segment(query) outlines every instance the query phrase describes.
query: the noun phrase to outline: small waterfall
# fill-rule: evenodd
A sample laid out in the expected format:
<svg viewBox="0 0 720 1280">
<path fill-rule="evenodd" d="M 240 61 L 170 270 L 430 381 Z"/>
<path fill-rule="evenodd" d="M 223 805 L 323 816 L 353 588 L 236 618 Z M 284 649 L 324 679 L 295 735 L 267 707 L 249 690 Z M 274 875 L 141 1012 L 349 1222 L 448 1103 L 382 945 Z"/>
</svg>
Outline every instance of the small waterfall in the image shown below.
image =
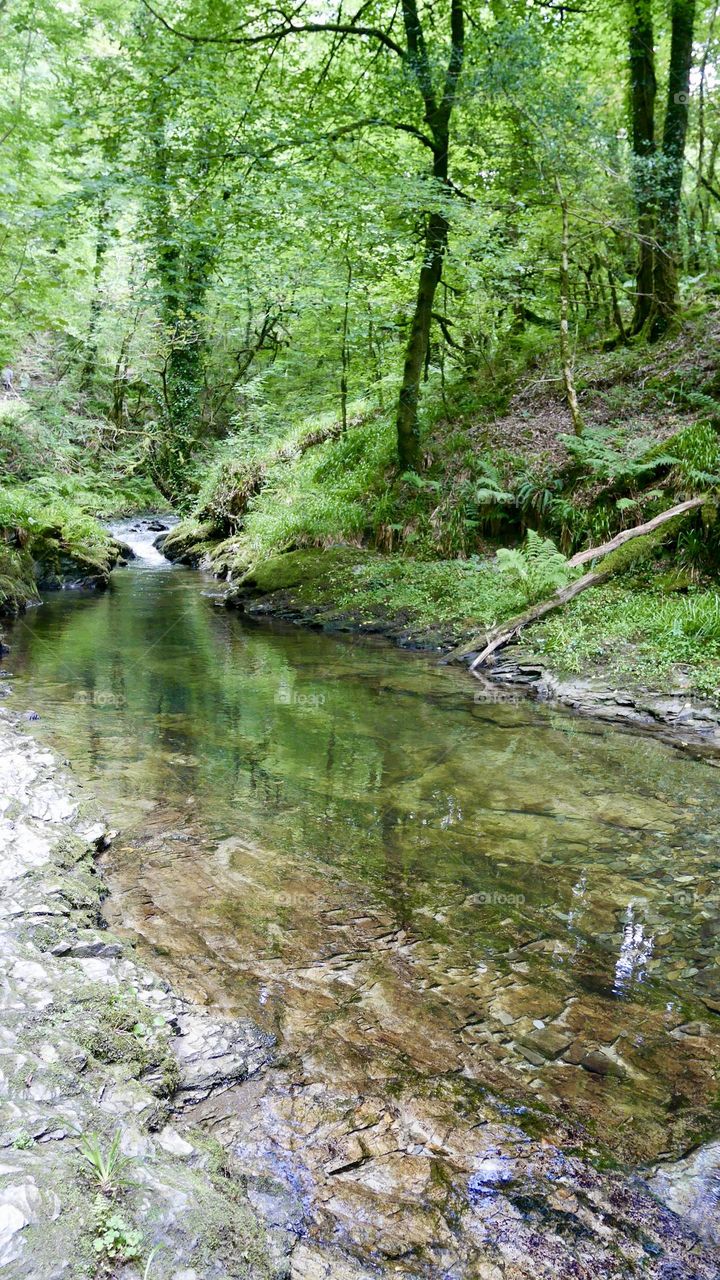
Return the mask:
<svg viewBox="0 0 720 1280">
<path fill-rule="evenodd" d="M 169 563 L 154 544 L 163 532 L 170 530 L 179 520 L 174 516 L 162 516 L 116 522 L 108 526 L 109 532 L 120 542 L 129 547 L 135 557 L 133 564 L 138 568 L 151 568 L 168 567 Z"/>
</svg>

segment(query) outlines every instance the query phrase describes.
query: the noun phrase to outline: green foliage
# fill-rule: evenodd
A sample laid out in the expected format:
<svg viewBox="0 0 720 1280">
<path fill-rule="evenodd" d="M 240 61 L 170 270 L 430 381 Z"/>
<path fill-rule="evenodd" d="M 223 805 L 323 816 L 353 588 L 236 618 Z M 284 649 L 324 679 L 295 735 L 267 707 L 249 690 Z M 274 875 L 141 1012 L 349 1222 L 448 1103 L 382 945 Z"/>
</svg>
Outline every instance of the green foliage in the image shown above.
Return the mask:
<svg viewBox="0 0 720 1280">
<path fill-rule="evenodd" d="M 671 688 L 679 669 L 683 692 L 694 690 L 720 705 L 720 595 L 712 589 L 693 587 L 686 591 L 665 591 L 665 575 L 644 572 L 643 576 L 628 575 L 581 595 L 559 614 L 530 631 L 527 642 L 557 669 L 570 673 L 592 671 L 597 665 L 605 670 L 609 679 L 621 683 L 636 682 L 657 690 Z"/>
<path fill-rule="evenodd" d="M 95 1133 L 83 1136 L 79 1148 L 81 1156 L 88 1166 L 102 1196 L 107 1197 L 114 1197 L 127 1182 L 127 1171 L 130 1164 L 129 1158 L 123 1155 L 120 1148 L 121 1134 L 118 1129 L 106 1150 L 103 1146 L 100 1137 Z"/>
<path fill-rule="evenodd" d="M 13 617 L 24 610 L 27 605 L 38 598 L 37 588 L 35 583 L 33 562 L 29 552 L 7 546 L 0 539 L 0 616 Z"/>
<path fill-rule="evenodd" d="M 382 560 L 373 557 L 367 564 L 360 564 L 352 575 L 340 574 L 327 584 L 338 607 L 353 610 L 361 619 L 366 613 L 406 619 L 422 626 L 451 624 L 460 632 L 475 621 L 490 626 L 515 612 L 524 598 L 512 582 L 493 572 L 490 564 L 475 560 L 433 561 L 409 560 L 403 557 L 387 557 Z"/>
<path fill-rule="evenodd" d="M 710 422 L 700 421 L 684 429 L 668 442 L 668 450 L 676 462 L 677 476 L 694 490 L 709 491 L 720 487 L 720 439 L 717 427 Z"/>
<path fill-rule="evenodd" d="M 502 548 L 497 552 L 496 561 L 499 572 L 520 590 L 526 602 L 531 603 L 544 599 L 569 583 L 575 573 L 570 567 L 566 558 L 551 540 L 543 538 L 534 531 L 529 529 L 524 547 L 515 549 Z"/>
<path fill-rule="evenodd" d="M 35 1144 L 35 1140 L 30 1133 L 25 1130 L 21 1130 L 13 1139 L 12 1144 L 13 1149 L 20 1150 L 27 1150 L 32 1148 Z"/>
<path fill-rule="evenodd" d="M 94 1202 L 95 1235 L 93 1241 L 93 1249 L 103 1274 L 113 1274 L 119 1265 L 130 1263 L 138 1259 L 141 1253 L 142 1234 L 131 1226 L 121 1214 L 111 1210 L 104 1196 L 98 1196 Z"/>
<path fill-rule="evenodd" d="M 269 467 L 265 488 L 252 500 L 244 531 L 255 555 L 264 555 L 296 545 L 326 545 L 335 541 L 357 541 L 377 524 L 383 512 L 388 488 L 388 472 L 394 456 L 394 437 L 392 425 L 382 418 L 374 418 L 349 428 L 346 434 L 310 449 L 291 463 L 279 462 Z"/>
<path fill-rule="evenodd" d="M 672 611 L 672 635 L 679 637 L 687 637 L 703 647 L 705 651 L 720 656 L 720 596 L 707 594 L 690 596 L 683 600 L 679 610 Z"/>
<path fill-rule="evenodd" d="M 36 482 L 31 486 L 18 486 L 11 488 L 0 488 L 0 528 L 20 530 L 22 543 L 39 558 L 48 548 L 48 542 L 53 543 L 89 560 L 103 561 L 108 557 L 112 543 L 110 535 L 95 519 L 59 495 L 51 477 L 46 484 Z"/>
<path fill-rule="evenodd" d="M 581 472 L 593 478 L 619 487 L 639 481 L 652 475 L 663 467 L 672 466 L 675 457 L 669 453 L 653 453 L 654 439 L 649 436 L 634 436 L 620 430 L 603 427 L 587 427 L 582 436 L 562 435 L 560 438 Z"/>
</svg>

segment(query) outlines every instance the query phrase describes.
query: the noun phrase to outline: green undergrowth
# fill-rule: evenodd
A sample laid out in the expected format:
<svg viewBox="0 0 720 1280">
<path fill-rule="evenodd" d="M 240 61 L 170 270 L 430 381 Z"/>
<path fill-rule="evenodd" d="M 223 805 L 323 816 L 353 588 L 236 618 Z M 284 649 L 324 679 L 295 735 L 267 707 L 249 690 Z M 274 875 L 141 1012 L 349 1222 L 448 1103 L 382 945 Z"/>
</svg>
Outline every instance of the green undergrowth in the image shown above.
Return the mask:
<svg viewBox="0 0 720 1280">
<path fill-rule="evenodd" d="M 331 415 L 305 417 L 269 434 L 241 432 L 217 445 L 209 467 L 205 458 L 195 515 L 216 541 L 243 533 L 250 561 L 285 550 L 346 542 L 431 560 L 483 554 L 519 542 L 530 528 L 551 539 L 567 554 L 654 515 L 687 495 L 720 487 L 720 388 L 714 351 L 714 314 L 689 319 L 679 337 L 651 349 L 639 344 L 609 352 L 585 351 L 579 359 L 577 376 L 586 428 L 583 438 L 574 437 L 561 391 L 556 341 L 549 333 L 515 335 L 484 369 L 461 376 L 441 389 L 431 381 L 423 396 L 423 465 L 419 474 L 398 471 L 393 411 L 362 400 L 351 405 L 347 432 L 341 434 Z"/>
<path fill-rule="evenodd" d="M 0 616 L 14 616 L 37 598 L 37 587 L 54 588 L 68 581 L 83 581 L 103 586 L 118 557 L 119 549 L 109 533 L 91 516 L 66 499 L 50 500 L 30 486 L 0 487 Z"/>
<path fill-rule="evenodd" d="M 230 598 L 250 609 L 259 596 L 263 609 L 330 626 L 347 625 L 387 631 L 422 644 L 428 641 L 447 647 L 476 636 L 522 612 L 531 601 L 547 597 L 574 575 L 551 545 L 531 556 L 527 548 L 486 560 L 419 561 L 396 555 L 381 555 L 356 548 L 296 551 L 261 561 L 231 588 Z M 678 690 L 720 701 L 720 592 L 713 582 L 697 583 L 676 561 L 657 533 L 628 542 L 615 556 L 617 577 L 584 593 L 553 616 L 525 631 L 521 650 L 542 659 L 561 674 L 599 674 L 620 685 L 640 685 L 656 691 Z"/>
<path fill-rule="evenodd" d="M 62 386 L 41 388 L 28 398 L 0 404 L 0 475 L 3 490 L 29 490 L 38 501 L 70 503 L 84 513 L 98 517 L 120 516 L 165 505 L 164 501 L 143 469 L 141 457 L 128 450 L 113 447 L 113 431 L 105 420 L 81 415 L 72 406 Z"/>
<path fill-rule="evenodd" d="M 237 589 L 238 596 L 287 593 L 296 606 L 322 609 L 329 615 L 351 614 L 360 622 L 373 620 L 405 622 L 421 630 L 440 623 L 460 634 L 475 622 L 490 625 L 523 605 L 523 592 L 490 566 L 473 561 L 415 561 L 399 556 L 375 554 L 352 548 L 332 548 L 324 551 L 316 550 L 296 551 L 262 561 L 245 576 Z"/>
<path fill-rule="evenodd" d="M 674 689 L 698 693 L 720 706 L 720 592 L 717 587 L 686 584 L 671 572 L 658 570 L 654 578 L 627 574 L 580 596 L 562 611 L 528 632 L 526 645 L 562 674 L 601 674 L 620 685 L 634 682 L 655 690 Z"/>
<path fill-rule="evenodd" d="M 0 616 L 13 616 L 38 599 L 38 588 L 54 588 L 72 581 L 104 586 L 117 557 L 119 549 L 98 520 L 165 505 L 154 485 L 143 474 L 137 457 L 112 447 L 111 429 L 105 421 L 80 414 L 62 383 L 40 387 L 23 397 L 0 404 Z"/>
</svg>

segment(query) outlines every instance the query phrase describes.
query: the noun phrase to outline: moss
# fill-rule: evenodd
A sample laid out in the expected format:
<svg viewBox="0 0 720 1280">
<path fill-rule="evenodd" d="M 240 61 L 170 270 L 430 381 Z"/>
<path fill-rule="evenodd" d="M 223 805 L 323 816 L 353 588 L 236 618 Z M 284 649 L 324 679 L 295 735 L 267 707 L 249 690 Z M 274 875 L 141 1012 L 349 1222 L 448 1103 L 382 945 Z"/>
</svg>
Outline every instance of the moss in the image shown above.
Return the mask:
<svg viewBox="0 0 720 1280">
<path fill-rule="evenodd" d="M 368 562 L 368 554 L 354 548 L 337 548 L 301 550 L 272 557 L 257 564 L 244 576 L 238 585 L 239 590 L 263 595 L 308 586 L 326 578 L 326 586 L 332 586 L 331 575 L 337 570 L 345 571 Z"/>
<path fill-rule="evenodd" d="M 48 589 L 59 588 L 68 582 L 95 587 L 107 585 L 111 571 L 120 557 L 121 548 L 100 525 L 66 503 L 45 507 L 30 493 L 21 488 L 0 488 L 0 616 L 15 616 L 38 599 L 38 587 Z"/>
<path fill-rule="evenodd" d="M 523 594 L 487 561 L 471 560 L 426 561 L 395 555 L 382 555 L 350 546 L 290 552 L 256 564 L 227 596 L 227 604 L 241 603 L 244 607 L 335 628 L 379 631 L 423 646 L 446 647 L 477 631 L 478 625 L 489 625 L 518 611 L 523 603 Z"/>
<path fill-rule="evenodd" d="M 242 577 L 249 571 L 255 558 L 246 538 L 241 535 L 231 537 L 224 540 L 216 546 L 209 549 L 207 556 L 207 561 L 211 570 L 217 577 L 230 580 L 235 580 Z"/>
<path fill-rule="evenodd" d="M 169 1045 L 169 1029 L 164 1020 L 154 1019 L 150 1010 L 130 991 L 116 993 L 90 986 L 57 1008 L 55 1020 L 58 1025 L 70 1024 L 76 1040 L 95 1062 L 123 1067 L 125 1076 L 135 1078 L 151 1074 L 156 1078 L 152 1089 L 160 1096 L 166 1096 L 176 1091 L 178 1080 L 178 1067 Z"/>
<path fill-rule="evenodd" d="M 188 1261 L 203 1270 L 219 1260 L 231 1268 L 233 1276 L 255 1278 L 270 1277 L 275 1271 L 267 1255 L 265 1232 L 257 1217 L 247 1204 L 242 1187 L 227 1171 L 213 1173 L 211 1189 L 198 1174 L 195 1195 L 185 1223 L 188 1234 L 197 1238 L 197 1245 Z"/>
<path fill-rule="evenodd" d="M 195 566 L 217 545 L 218 539 L 215 527 L 212 523 L 191 518 L 181 522 L 164 537 L 161 544 L 163 554 L 172 561 Z"/>
</svg>

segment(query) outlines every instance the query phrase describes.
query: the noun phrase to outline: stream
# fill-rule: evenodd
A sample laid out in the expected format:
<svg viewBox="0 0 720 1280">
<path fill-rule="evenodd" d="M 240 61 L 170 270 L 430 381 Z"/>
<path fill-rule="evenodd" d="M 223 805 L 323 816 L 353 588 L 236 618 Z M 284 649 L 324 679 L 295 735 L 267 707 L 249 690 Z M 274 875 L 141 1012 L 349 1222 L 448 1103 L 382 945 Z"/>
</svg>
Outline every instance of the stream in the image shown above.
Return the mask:
<svg viewBox="0 0 720 1280">
<path fill-rule="evenodd" d="M 480 1212 L 543 1141 L 602 1164 L 645 1168 L 674 1160 L 720 1133 L 718 1066 L 720 1062 L 720 794 L 715 769 L 659 742 L 524 700 L 493 700 L 462 672 L 370 641 L 251 623 L 221 607 L 219 583 L 162 559 L 146 529 L 131 522 L 116 530 L 138 555 L 102 596 L 63 592 L 48 597 L 13 627 L 9 665 L 15 694 L 42 716 L 39 728 L 101 802 L 119 836 L 103 859 L 110 892 L 105 912 L 113 930 L 135 941 L 155 969 L 198 1002 L 251 1017 L 277 1037 L 276 1066 L 239 1089 L 215 1098 L 196 1117 L 238 1155 L 247 1171 L 268 1181 L 263 1210 L 272 1218 L 292 1219 L 401 1275 L 445 1275 L 459 1216 L 469 1204 Z"/>
</svg>

